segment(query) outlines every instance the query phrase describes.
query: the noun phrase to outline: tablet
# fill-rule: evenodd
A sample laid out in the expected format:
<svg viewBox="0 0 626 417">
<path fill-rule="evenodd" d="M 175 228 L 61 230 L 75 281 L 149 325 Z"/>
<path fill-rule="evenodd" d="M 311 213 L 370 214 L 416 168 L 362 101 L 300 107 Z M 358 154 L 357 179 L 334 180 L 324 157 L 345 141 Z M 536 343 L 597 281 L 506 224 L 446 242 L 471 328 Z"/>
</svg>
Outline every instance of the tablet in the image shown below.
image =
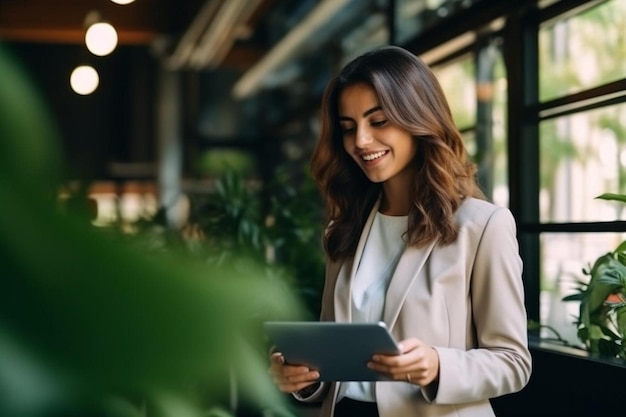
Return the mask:
<svg viewBox="0 0 626 417">
<path fill-rule="evenodd" d="M 375 353 L 386 354 L 399 354 L 400 350 L 384 322 L 372 323 L 301 322 L 282 322 L 274 321 L 264 323 L 265 330 L 270 339 L 284 356 L 287 364 L 305 365 L 320 372 L 320 381 L 381 381 L 390 379 L 368 368 L 367 364 Z"/>
</svg>

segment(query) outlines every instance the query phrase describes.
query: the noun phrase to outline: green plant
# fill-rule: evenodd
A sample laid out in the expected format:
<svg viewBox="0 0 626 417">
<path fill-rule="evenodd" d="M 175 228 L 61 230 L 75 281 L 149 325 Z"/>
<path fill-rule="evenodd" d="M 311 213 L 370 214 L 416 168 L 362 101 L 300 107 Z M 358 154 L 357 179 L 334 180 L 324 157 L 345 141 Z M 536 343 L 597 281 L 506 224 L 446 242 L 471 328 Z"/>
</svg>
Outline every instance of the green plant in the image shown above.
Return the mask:
<svg viewBox="0 0 626 417">
<path fill-rule="evenodd" d="M 143 219 L 132 225 L 116 224 L 112 229 L 116 238 L 124 238 L 130 229 L 133 242 L 146 249 L 145 253 L 156 254 L 175 252 L 197 260 L 210 267 L 221 267 L 234 261 L 241 263 L 242 257 L 261 266 L 263 272 L 254 273 L 254 278 L 261 286 L 265 281 L 270 289 L 280 285 L 293 296 L 303 308 L 293 312 L 285 319 L 302 319 L 315 320 L 319 315 L 324 273 L 324 259 L 321 241 L 323 208 L 314 184 L 306 171 L 299 181 L 294 181 L 294 173 L 281 166 L 276 169 L 271 180 L 264 184 L 254 181 L 248 181 L 236 170 L 230 169 L 212 180 L 212 187 L 208 190 L 189 195 L 191 206 L 187 224 L 181 229 L 169 228 L 165 222 L 164 208 L 160 209 L 153 218 Z M 251 401 L 245 397 L 237 399 L 236 408 L 246 407 L 258 412 L 258 401 Z M 258 305 L 252 314 L 260 321 L 276 314 L 272 309 L 264 310 Z M 241 376 L 232 381 L 237 387 L 247 381 L 247 376 Z M 276 297 L 282 297 L 278 291 Z"/>
<path fill-rule="evenodd" d="M 270 202 L 267 229 L 268 242 L 274 250 L 274 262 L 283 268 L 291 278 L 292 286 L 309 313 L 311 320 L 319 317 L 324 277 L 325 262 L 322 241 L 324 209 L 319 193 L 308 171 L 304 165 L 301 173 L 293 173 L 283 167 L 279 167 L 265 190 Z M 299 177 L 299 181 L 294 181 L 294 177 Z"/>
<path fill-rule="evenodd" d="M 243 254 L 266 266 L 267 280 L 281 280 L 288 285 L 305 307 L 309 319 L 316 319 L 319 315 L 324 273 L 324 257 L 321 240 L 323 215 L 323 207 L 314 184 L 307 172 L 300 176 L 299 181 L 294 180 L 298 173 L 289 172 L 284 166 L 278 166 L 268 183 L 247 182 L 244 177 L 235 170 L 227 170 L 220 176 L 213 179 L 211 190 L 190 195 L 191 207 L 189 218 L 183 230 L 173 230 L 166 227 L 162 213 L 164 209 L 160 210 L 154 218 L 139 221 L 133 228 L 138 236 L 143 236 L 148 248 L 183 251 L 212 264 L 219 264 L 224 261 Z"/>
<path fill-rule="evenodd" d="M 266 266 L 241 254 L 211 265 L 173 250 L 146 250 L 144 237 L 105 233 L 90 226 L 86 215 L 61 214 L 54 205 L 64 169 L 55 124 L 23 70 L 0 46 L 0 214 L 0 393 L 0 415 L 26 417 L 88 416 L 103 417 L 201 417 L 226 415 L 233 373 L 238 376 L 247 399 L 264 409 L 282 408 L 284 397 L 275 389 L 267 372 L 267 351 L 257 332 L 262 317 L 298 314 L 300 306 L 281 282 L 264 280 Z"/>
<path fill-rule="evenodd" d="M 577 281 L 577 293 L 563 297 L 563 301 L 580 301 L 579 315 L 576 322 L 578 338 L 583 342 L 586 348 L 590 353 L 613 357 L 618 357 L 626 360 L 626 241 L 623 241 L 612 251 L 597 258 L 594 263 L 582 271 L 584 275 L 589 276 L 588 282 Z M 601 199 L 626 203 L 626 195 L 607 193 L 596 197 Z"/>
</svg>

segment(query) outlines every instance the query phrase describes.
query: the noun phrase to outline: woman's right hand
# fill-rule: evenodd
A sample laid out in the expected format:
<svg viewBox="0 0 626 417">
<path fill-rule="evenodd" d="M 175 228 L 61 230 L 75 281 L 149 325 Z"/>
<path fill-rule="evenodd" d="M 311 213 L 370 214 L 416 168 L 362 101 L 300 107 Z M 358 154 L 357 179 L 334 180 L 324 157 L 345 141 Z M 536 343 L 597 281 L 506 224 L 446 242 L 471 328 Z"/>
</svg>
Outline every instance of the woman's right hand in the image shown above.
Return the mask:
<svg viewBox="0 0 626 417">
<path fill-rule="evenodd" d="M 270 357 L 270 364 L 269 372 L 280 391 L 287 393 L 293 393 L 301 390 L 317 382 L 320 376 L 318 372 L 305 366 L 289 365 L 285 364 L 284 356 L 279 352 L 274 352 Z"/>
</svg>

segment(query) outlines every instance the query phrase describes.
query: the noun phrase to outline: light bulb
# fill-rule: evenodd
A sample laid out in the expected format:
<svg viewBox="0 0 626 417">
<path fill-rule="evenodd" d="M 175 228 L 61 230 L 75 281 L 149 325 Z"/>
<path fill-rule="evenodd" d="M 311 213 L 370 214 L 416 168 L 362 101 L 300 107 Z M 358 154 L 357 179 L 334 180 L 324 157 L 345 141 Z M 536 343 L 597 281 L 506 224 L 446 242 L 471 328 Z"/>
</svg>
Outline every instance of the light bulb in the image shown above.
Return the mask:
<svg viewBox="0 0 626 417">
<path fill-rule="evenodd" d="M 99 83 L 99 77 L 97 71 L 93 67 L 85 65 L 75 67 L 70 76 L 70 85 L 74 92 L 81 95 L 88 95 L 95 91 Z"/>
<path fill-rule="evenodd" d="M 136 0 L 111 0 L 112 2 L 117 4 L 124 5 L 129 4 L 135 1 Z"/>
<path fill-rule="evenodd" d="M 114 27 L 108 23 L 104 22 L 99 22 L 91 25 L 86 31 L 85 40 L 86 45 L 90 52 L 94 54 L 94 55 L 103 56 L 110 54 L 115 49 L 118 40 L 117 33 Z"/>
</svg>

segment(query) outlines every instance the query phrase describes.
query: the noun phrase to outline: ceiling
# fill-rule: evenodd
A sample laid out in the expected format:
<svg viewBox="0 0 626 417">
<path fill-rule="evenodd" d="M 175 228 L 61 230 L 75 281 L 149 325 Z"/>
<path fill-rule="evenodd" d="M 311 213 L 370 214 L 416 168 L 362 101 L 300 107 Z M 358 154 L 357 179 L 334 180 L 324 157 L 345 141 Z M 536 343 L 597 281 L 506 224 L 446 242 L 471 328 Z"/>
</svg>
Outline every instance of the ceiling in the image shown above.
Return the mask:
<svg viewBox="0 0 626 417">
<path fill-rule="evenodd" d="M 0 42 L 15 44 L 36 74 L 63 130 L 63 136 L 73 160 L 100 175 L 112 175 L 104 165 L 104 157 L 116 161 L 146 161 L 151 159 L 153 124 L 151 105 L 156 96 L 152 75 L 157 72 L 154 57 L 176 69 L 191 71 L 183 78 L 193 86 L 187 98 L 201 114 L 187 113 L 186 117 L 200 119 L 197 135 L 205 140 L 247 136 L 252 131 L 249 118 L 259 118 L 266 129 L 284 136 L 298 136 L 309 124 L 327 80 L 350 56 L 389 41 L 389 23 L 399 29 L 408 28 L 406 40 L 413 38 L 415 31 L 439 20 L 432 18 L 439 12 L 427 9 L 428 0 L 256 0 L 137 0 L 127 5 L 118 5 L 109 0 L 0 0 Z M 98 62 L 102 88 L 99 93 L 80 99 L 67 88 L 59 88 L 59 80 L 66 80 L 84 46 L 85 35 L 92 11 L 115 27 L 121 47 L 112 57 Z M 420 47 L 438 42 L 463 27 L 464 21 L 458 19 L 443 28 L 441 36 L 422 36 L 417 41 Z M 502 0 L 444 0 L 456 8 L 481 3 L 494 4 Z M 111 118 L 107 108 L 127 109 L 119 115 L 133 115 L 132 125 L 123 117 Z M 389 14 L 393 3 L 396 19 L 390 23 Z M 84 132 L 89 132 L 89 141 L 85 141 Z M 125 88 L 103 88 L 121 85 Z"/>
<path fill-rule="evenodd" d="M 380 24 L 381 7 L 386 1 L 372 0 L 137 0 L 127 5 L 120 5 L 108 0 L 0 0 L 0 41 L 66 44 L 79 44 L 84 42 L 86 30 L 94 15 L 112 24 L 117 31 L 119 45 L 147 45 L 155 48 L 165 63 L 174 69 L 208 70 L 235 69 L 245 74 L 233 91 L 236 96 L 245 97 L 253 94 L 259 89 L 284 84 L 296 75 L 313 69 L 310 63 L 301 63 L 302 59 L 315 53 L 329 55 L 328 43 L 338 44 L 349 32 L 346 28 L 359 32 L 358 28 L 365 25 L 367 19 L 376 13 Z M 372 43 L 366 39 L 356 40 L 364 46 Z"/>
<path fill-rule="evenodd" d="M 90 12 L 94 12 L 117 29 L 119 45 L 151 45 L 156 42 L 164 40 L 170 42 L 172 51 L 186 35 L 187 41 L 193 35 L 192 30 L 195 26 L 196 38 L 211 25 L 215 16 L 233 15 L 233 10 L 222 10 L 220 15 L 220 8 L 227 8 L 223 5 L 239 3 L 238 1 L 206 0 L 139 0 L 127 5 L 116 4 L 109 0 L 1 0 L 0 5 L 0 40 L 11 42 L 24 42 L 66 44 L 83 44 Z M 262 37 L 256 35 L 256 28 L 275 4 L 276 0 L 242 0 L 240 10 L 235 10 L 236 19 L 227 22 L 233 27 L 222 27 L 218 39 L 222 46 L 226 42 L 227 47 L 220 65 L 225 66 L 246 67 L 259 60 L 265 51 L 265 46 L 261 43 Z"/>
<path fill-rule="evenodd" d="M 431 9 L 427 0 L 297 0 L 138 0 L 126 5 L 119 5 L 110 0 L 0 0 L 0 41 L 65 44 L 80 44 L 84 42 L 86 30 L 94 15 L 116 27 L 120 45 L 143 45 L 151 47 L 164 64 L 175 70 L 235 70 L 243 75 L 232 88 L 232 95 L 238 98 L 250 97 L 262 89 L 287 88 L 294 91 L 295 80 L 304 80 L 306 89 L 319 78 L 326 78 L 329 67 L 342 64 L 348 58 L 375 46 L 389 42 L 389 10 L 394 9 L 395 42 L 404 42 L 418 32 L 445 18 L 450 23 L 437 36 L 421 36 L 412 47 L 418 49 L 428 44 L 432 47 L 447 40 L 464 23 L 462 11 L 480 12 L 478 5 L 495 4 L 500 0 L 442 0 L 437 7 Z M 456 24 L 449 18 L 457 16 Z"/>
<path fill-rule="evenodd" d="M 198 10 L 202 0 L 188 0 L 184 2 L 178 2 L 167 0 L 138 0 L 128 5 L 119 5 L 107 0 L 3 0 L 0 4 L 0 37 L 10 41 L 22 41 L 64 43 L 79 43 L 84 41 L 85 21 L 88 12 L 98 10 L 104 18 L 117 28 L 120 44 L 143 44 L 151 42 L 156 36 L 181 30 L 192 14 Z M 176 2 L 179 6 L 174 9 Z"/>
</svg>

